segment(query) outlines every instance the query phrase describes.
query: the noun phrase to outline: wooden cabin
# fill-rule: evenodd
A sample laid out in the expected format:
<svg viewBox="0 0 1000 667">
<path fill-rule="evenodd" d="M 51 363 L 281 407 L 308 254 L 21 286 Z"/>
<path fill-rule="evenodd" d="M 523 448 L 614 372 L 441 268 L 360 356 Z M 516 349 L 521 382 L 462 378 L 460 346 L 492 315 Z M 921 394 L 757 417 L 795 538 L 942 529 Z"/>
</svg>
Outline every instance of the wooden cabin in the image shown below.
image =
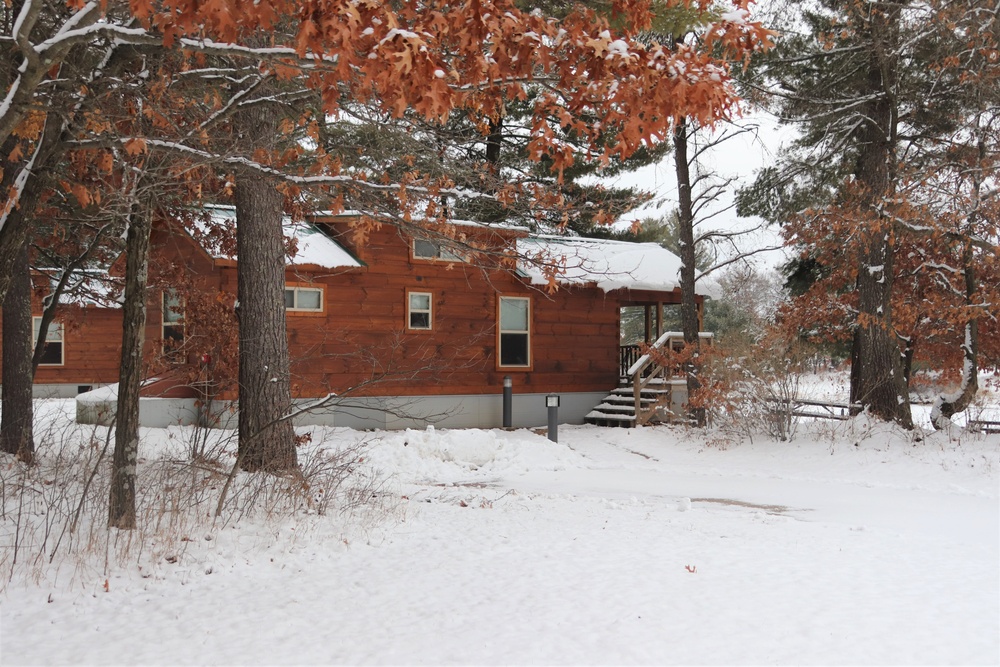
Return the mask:
<svg viewBox="0 0 1000 667">
<path fill-rule="evenodd" d="M 625 306 L 645 306 L 647 340 L 657 338 L 663 304 L 679 304 L 678 257 L 656 245 L 531 235 L 524 229 L 455 222 L 416 238 L 391 225 L 362 224 L 358 214 L 318 215 L 307 223 L 286 223 L 286 237 L 295 251 L 286 264 L 286 315 L 294 399 L 303 404 L 336 394 L 324 407 L 300 415 L 298 422 L 381 428 L 422 427 L 429 423 L 455 427 L 500 427 L 504 378 L 510 378 L 514 393 L 513 426 L 546 424 L 545 395 L 560 394 L 562 423 L 579 423 L 619 382 L 636 353 L 621 345 L 621 309 Z M 157 225 L 152 235 L 145 355 L 154 383 L 145 389 L 140 419 L 147 426 L 197 421 L 223 424 L 234 413 L 236 348 L 236 260 L 222 231 L 236 223 L 232 208 L 213 207 L 211 221 L 190 231 L 179 225 Z M 112 298 L 67 308 L 65 316 L 50 333 L 46 356 L 36 375 L 36 395 L 79 395 L 79 414 L 82 421 L 107 421 L 113 399 L 121 340 L 121 312 Z"/>
</svg>

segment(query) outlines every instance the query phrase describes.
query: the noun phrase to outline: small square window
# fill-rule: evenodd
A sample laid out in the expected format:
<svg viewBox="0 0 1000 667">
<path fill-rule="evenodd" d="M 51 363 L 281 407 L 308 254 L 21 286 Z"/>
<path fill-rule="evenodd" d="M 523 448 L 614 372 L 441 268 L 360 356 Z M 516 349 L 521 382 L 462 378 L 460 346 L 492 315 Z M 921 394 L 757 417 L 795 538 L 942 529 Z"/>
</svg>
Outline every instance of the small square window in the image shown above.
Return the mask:
<svg viewBox="0 0 1000 667">
<path fill-rule="evenodd" d="M 438 245 L 430 241 L 415 238 L 413 250 L 414 257 L 424 259 L 437 259 L 440 255 L 440 249 Z"/>
<path fill-rule="evenodd" d="M 420 330 L 428 330 L 432 329 L 432 294 L 423 292 L 408 292 L 408 325 L 409 329 Z"/>
<path fill-rule="evenodd" d="M 414 258 L 431 260 L 440 260 L 450 262 L 465 262 L 467 259 L 461 256 L 439 243 L 423 239 L 415 239 L 413 242 L 413 254 Z"/>
<path fill-rule="evenodd" d="M 47 328 L 45 339 L 45 343 L 39 365 L 54 366 L 60 366 L 64 364 L 64 331 L 62 322 L 50 322 Z M 37 342 L 41 326 L 41 317 L 33 317 L 33 334 L 32 341 L 33 347 Z"/>
<path fill-rule="evenodd" d="M 323 292 L 322 288 L 316 288 L 292 286 L 286 286 L 285 291 L 285 308 L 290 311 L 323 312 Z"/>
</svg>

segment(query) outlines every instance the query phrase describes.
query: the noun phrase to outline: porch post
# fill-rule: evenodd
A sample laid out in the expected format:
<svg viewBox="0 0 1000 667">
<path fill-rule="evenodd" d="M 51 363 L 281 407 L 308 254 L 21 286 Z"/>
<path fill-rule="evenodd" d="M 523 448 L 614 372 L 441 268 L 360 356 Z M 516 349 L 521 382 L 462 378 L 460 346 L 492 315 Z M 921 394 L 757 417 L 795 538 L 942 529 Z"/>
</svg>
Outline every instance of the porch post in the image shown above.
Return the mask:
<svg viewBox="0 0 1000 667">
<path fill-rule="evenodd" d="M 648 304 L 644 304 L 644 340 L 647 344 L 652 342 L 651 337 L 651 306 Z"/>
</svg>

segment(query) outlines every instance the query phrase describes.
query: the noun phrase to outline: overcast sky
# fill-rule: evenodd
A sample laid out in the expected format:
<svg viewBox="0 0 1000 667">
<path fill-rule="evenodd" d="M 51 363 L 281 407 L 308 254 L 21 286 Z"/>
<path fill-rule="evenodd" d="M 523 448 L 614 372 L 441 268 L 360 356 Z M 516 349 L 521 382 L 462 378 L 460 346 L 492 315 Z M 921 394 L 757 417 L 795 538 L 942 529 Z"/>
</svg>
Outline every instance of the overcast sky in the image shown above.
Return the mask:
<svg viewBox="0 0 1000 667">
<path fill-rule="evenodd" d="M 778 126 L 774 118 L 764 113 L 752 113 L 737 123 L 742 126 L 756 129 L 732 137 L 705 153 L 701 162 L 703 171 L 718 173 L 723 178 L 736 177 L 726 193 L 710 210 L 717 211 L 731 204 L 736 189 L 752 182 L 758 169 L 773 162 L 780 146 L 794 135 L 794 130 Z M 669 157 L 660 162 L 611 180 L 610 184 L 624 186 L 637 186 L 654 193 L 654 199 L 650 204 L 625 216 L 621 223 L 626 224 L 636 219 L 664 217 L 676 208 L 678 199 L 673 159 Z M 749 229 L 763 222 L 757 218 L 738 218 L 733 208 L 701 224 L 697 231 L 702 232 L 709 229 Z M 770 229 L 763 233 L 750 235 L 739 241 L 743 250 L 781 243 L 776 229 Z M 760 266 L 776 266 L 784 260 L 783 252 L 775 251 L 757 256 L 754 261 Z"/>
</svg>

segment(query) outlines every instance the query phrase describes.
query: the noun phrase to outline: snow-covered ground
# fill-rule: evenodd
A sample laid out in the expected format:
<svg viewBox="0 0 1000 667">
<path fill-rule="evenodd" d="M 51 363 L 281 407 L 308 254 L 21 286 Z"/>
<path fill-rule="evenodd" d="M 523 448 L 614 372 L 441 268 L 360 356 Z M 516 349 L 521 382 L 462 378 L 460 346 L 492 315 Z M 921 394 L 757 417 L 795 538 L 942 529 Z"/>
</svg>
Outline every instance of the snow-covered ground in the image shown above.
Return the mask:
<svg viewBox="0 0 1000 667">
<path fill-rule="evenodd" d="M 366 433 L 316 427 L 300 458 L 313 463 L 351 446 L 352 484 L 362 484 L 372 503 L 347 515 L 323 508 L 325 488 L 312 488 L 301 510 L 213 523 L 205 517 L 152 540 L 119 561 L 98 547 L 28 568 L 10 564 L 17 504 L 5 501 L 3 580 L 11 579 L 0 596 L 0 664 L 999 664 L 1000 652 L 1000 437 L 955 432 L 911 435 L 861 418 L 850 422 L 801 423 L 789 444 L 667 427 L 636 429 L 560 426 L 558 445 L 531 431 L 438 430 Z M 143 453 L 150 460 L 183 460 L 193 430 L 144 430 Z M 70 409 L 57 401 L 45 402 L 39 421 L 62 425 Z M 4 459 L 5 484 L 13 484 L 15 465 Z M 66 440 L 86 432 L 61 425 Z M 342 502 L 346 492 L 329 490 L 332 504 Z M 216 485 L 204 504 L 214 508 Z"/>
</svg>

